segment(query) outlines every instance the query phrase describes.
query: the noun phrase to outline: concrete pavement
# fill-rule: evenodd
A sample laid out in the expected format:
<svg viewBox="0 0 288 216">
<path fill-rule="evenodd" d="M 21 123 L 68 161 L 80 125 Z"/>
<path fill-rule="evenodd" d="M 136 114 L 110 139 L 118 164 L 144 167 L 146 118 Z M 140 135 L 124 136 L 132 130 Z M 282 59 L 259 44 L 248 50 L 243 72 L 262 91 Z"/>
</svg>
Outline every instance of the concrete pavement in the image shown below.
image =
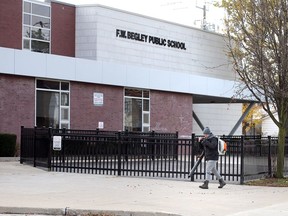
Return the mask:
<svg viewBox="0 0 288 216">
<path fill-rule="evenodd" d="M 200 182 L 192 182 L 185 180 L 143 178 L 141 177 L 123 177 L 103 175 L 68 173 L 50 172 L 27 165 L 20 164 L 19 161 L 0 160 L 0 214 L 40 214 L 61 215 L 65 214 L 74 215 L 78 214 L 111 215 L 118 216 L 175 215 L 190 216 L 194 215 L 201 216 L 266 216 L 271 215 L 284 216 L 288 216 L 288 188 L 263 187 L 247 186 L 232 184 L 228 184 L 222 189 L 217 189 L 218 185 L 216 182 L 209 185 L 209 190 L 203 190 L 199 188 Z"/>
</svg>

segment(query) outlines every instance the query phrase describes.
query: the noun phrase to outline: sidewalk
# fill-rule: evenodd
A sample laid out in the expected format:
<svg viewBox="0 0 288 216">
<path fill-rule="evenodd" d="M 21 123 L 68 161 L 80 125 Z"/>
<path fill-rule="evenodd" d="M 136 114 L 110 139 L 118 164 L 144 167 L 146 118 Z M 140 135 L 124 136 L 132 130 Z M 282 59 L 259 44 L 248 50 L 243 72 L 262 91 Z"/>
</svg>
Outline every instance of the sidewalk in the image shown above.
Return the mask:
<svg viewBox="0 0 288 216">
<path fill-rule="evenodd" d="M 177 215 L 188 216 L 192 215 L 203 216 L 266 216 L 271 215 L 284 216 L 288 216 L 288 188 L 256 187 L 231 184 L 227 184 L 223 189 L 218 189 L 218 184 L 214 183 L 209 185 L 209 190 L 203 190 L 199 188 L 200 182 L 191 182 L 186 180 L 162 179 L 111 176 L 103 175 L 68 173 L 50 172 L 27 165 L 20 164 L 19 161 L 0 161 L 0 214 L 49 214 L 53 215 L 70 214 L 80 214 L 87 213 L 103 215 L 107 216 L 111 215 L 120 216 Z"/>
</svg>

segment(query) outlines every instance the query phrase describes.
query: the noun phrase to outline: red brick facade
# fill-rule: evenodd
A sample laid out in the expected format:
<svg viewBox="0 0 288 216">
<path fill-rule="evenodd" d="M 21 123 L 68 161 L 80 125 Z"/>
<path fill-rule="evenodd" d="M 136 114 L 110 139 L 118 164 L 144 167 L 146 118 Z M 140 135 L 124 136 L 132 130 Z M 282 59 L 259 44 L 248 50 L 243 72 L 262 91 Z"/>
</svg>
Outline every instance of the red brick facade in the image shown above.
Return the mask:
<svg viewBox="0 0 288 216">
<path fill-rule="evenodd" d="M 51 53 L 54 54 L 66 56 L 75 57 L 75 19 L 76 15 L 75 6 L 70 6 L 53 2 L 51 4 L 51 28 L 52 26 L 51 35 Z"/>
<path fill-rule="evenodd" d="M 192 110 L 192 95 L 176 93 L 155 91 L 151 91 L 150 98 L 151 112 L 150 110 L 151 116 L 150 115 L 151 122 L 150 129 L 155 131 L 162 132 L 173 132 L 178 131 L 180 135 L 191 135 L 192 131 L 192 123 L 193 119 Z"/>
<path fill-rule="evenodd" d="M 71 102 L 70 113 L 70 127 L 73 129 L 96 129 L 98 126 L 98 122 L 104 122 L 104 130 L 123 130 L 123 88 L 119 87 L 93 84 L 71 82 L 70 87 Z M 95 92 L 103 93 L 104 97 L 104 106 L 93 106 L 93 93 Z"/>
<path fill-rule="evenodd" d="M 4 47 L 18 49 L 22 49 L 22 0 L 1 0 L 0 3 L 0 47 Z"/>
<path fill-rule="evenodd" d="M 30 127 L 34 127 L 35 117 L 35 78 L 25 77 L 21 76 L 7 75 L 0 74 L 0 129 L 0 133 L 12 133 L 17 135 L 17 140 L 20 141 L 20 132 L 21 126 Z"/>
</svg>

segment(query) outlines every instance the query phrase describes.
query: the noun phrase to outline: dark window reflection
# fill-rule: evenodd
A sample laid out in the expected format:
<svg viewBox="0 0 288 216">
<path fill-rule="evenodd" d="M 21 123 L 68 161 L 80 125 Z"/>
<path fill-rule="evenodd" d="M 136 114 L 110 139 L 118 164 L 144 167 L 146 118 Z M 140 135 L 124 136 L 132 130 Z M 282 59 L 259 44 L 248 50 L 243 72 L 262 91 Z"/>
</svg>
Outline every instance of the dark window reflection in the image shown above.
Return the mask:
<svg viewBox="0 0 288 216">
<path fill-rule="evenodd" d="M 52 89 L 57 90 L 61 89 L 59 87 L 60 83 L 55 81 L 41 80 L 37 80 L 37 88 L 48 89 Z"/>
</svg>

